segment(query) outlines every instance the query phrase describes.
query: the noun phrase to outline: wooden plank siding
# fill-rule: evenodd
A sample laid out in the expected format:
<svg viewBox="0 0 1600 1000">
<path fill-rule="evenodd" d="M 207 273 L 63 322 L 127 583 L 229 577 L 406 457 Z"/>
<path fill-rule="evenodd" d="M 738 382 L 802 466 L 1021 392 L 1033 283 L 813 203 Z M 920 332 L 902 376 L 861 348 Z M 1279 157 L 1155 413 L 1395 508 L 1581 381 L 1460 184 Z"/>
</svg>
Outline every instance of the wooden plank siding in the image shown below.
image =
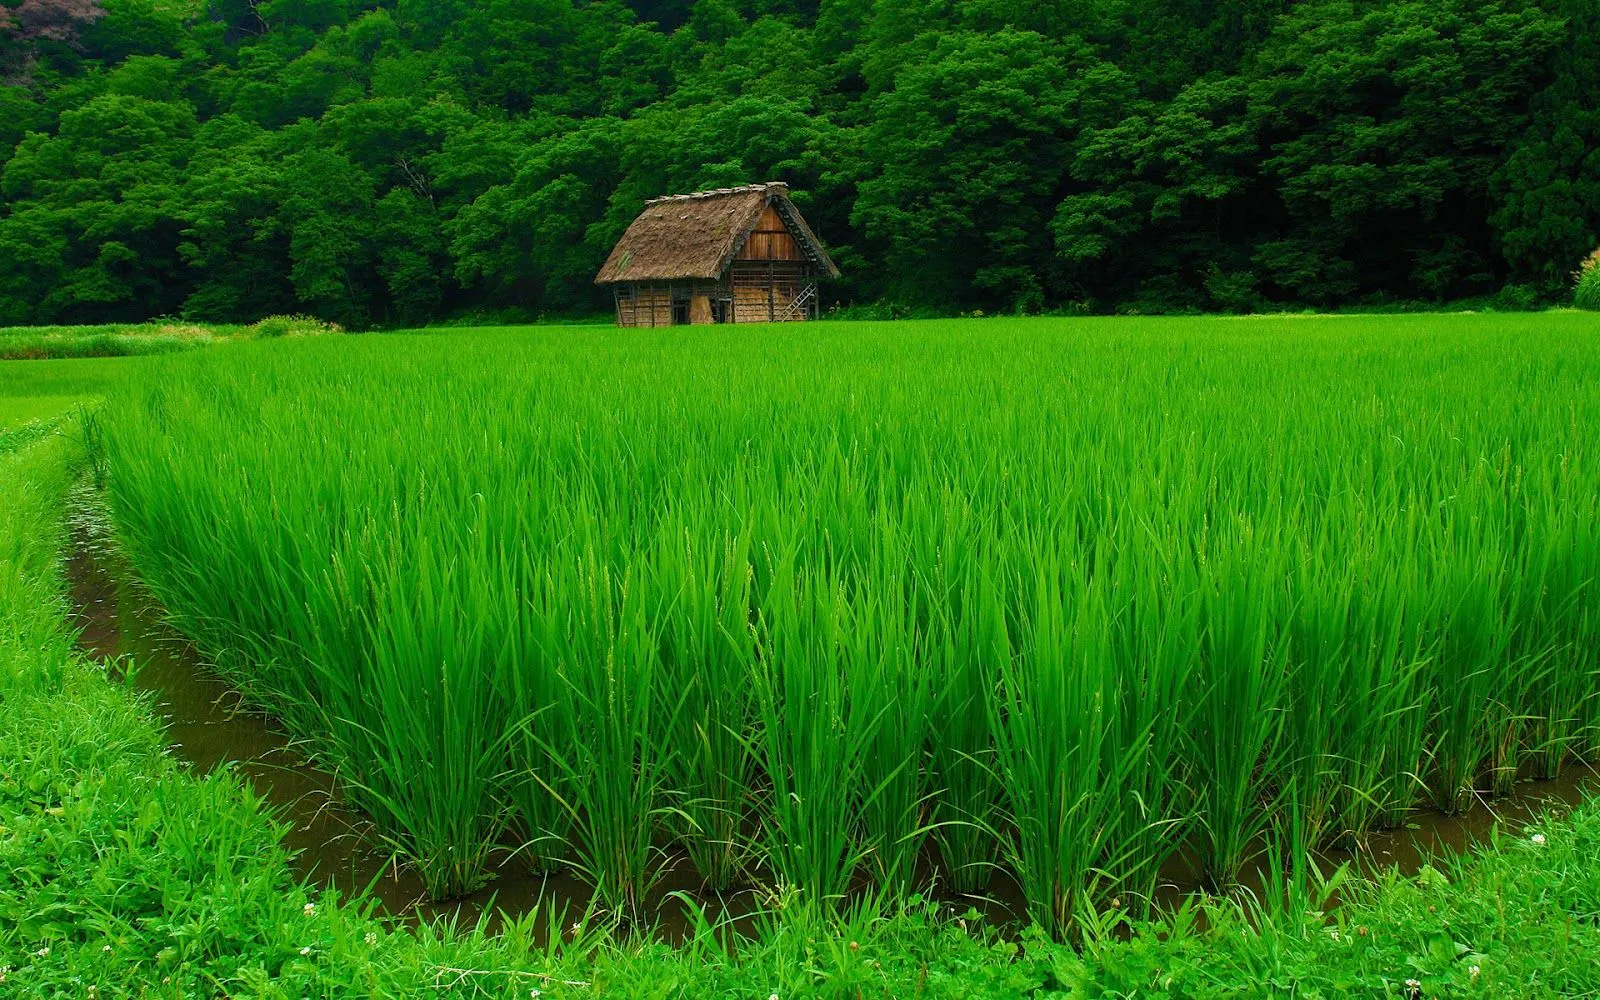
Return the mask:
<svg viewBox="0 0 1600 1000">
<path fill-rule="evenodd" d="M 745 244 L 736 259 L 742 261 L 805 261 L 805 255 L 776 208 L 769 204 L 764 210 L 748 235 Z"/>
<path fill-rule="evenodd" d="M 663 327 L 672 325 L 672 290 L 670 285 L 638 284 L 616 285 L 617 317 L 619 326 L 634 327 Z"/>
<path fill-rule="evenodd" d="M 772 261 L 736 260 L 730 269 L 730 281 L 734 303 L 734 322 L 768 322 L 786 320 L 803 320 L 809 318 L 807 309 L 790 314 L 790 306 L 811 281 L 809 268 L 801 261 Z"/>
<path fill-rule="evenodd" d="M 687 324 L 708 324 L 715 322 L 712 301 L 729 297 L 728 289 L 724 284 L 709 282 L 664 282 L 660 283 L 624 283 L 613 286 L 617 323 L 624 327 L 662 327 Z"/>
</svg>

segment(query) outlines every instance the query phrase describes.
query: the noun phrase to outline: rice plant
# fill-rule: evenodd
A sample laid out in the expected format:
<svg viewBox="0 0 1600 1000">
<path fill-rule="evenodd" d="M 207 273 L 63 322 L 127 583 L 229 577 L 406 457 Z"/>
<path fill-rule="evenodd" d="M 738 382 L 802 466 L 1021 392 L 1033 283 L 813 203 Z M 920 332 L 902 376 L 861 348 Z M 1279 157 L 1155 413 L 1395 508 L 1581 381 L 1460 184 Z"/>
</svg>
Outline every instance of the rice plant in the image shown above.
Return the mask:
<svg viewBox="0 0 1600 1000">
<path fill-rule="evenodd" d="M 1261 776 L 1282 773 L 1285 763 L 1280 738 L 1285 719 L 1285 693 L 1289 682 L 1287 618 L 1280 609 L 1273 562 L 1282 558 L 1276 539 L 1261 539 L 1251 526 L 1240 526 L 1238 535 L 1206 559 L 1211 571 L 1199 580 L 1198 602 L 1204 616 L 1197 665 L 1196 706 L 1191 729 L 1197 818 L 1202 864 L 1209 883 L 1224 890 L 1233 886 L 1268 823 L 1268 789 Z"/>
<path fill-rule="evenodd" d="M 682 698 L 670 740 L 677 750 L 670 758 L 668 784 L 678 799 L 666 819 L 709 888 L 723 890 L 735 884 L 743 865 L 742 829 L 748 808 L 753 771 L 748 748 L 752 716 L 752 684 L 755 678 L 755 637 L 749 618 L 751 603 L 750 535 L 747 531 L 704 542 L 686 529 L 669 533 L 670 543 L 654 552 L 650 569 L 662 602 L 661 699 Z"/>
<path fill-rule="evenodd" d="M 907 573 L 892 546 L 881 541 L 872 578 L 892 585 L 858 597 L 843 641 L 842 666 L 850 683 L 850 715 L 870 734 L 860 764 L 860 783 L 866 794 L 861 805 L 862 841 L 875 884 L 901 896 L 913 890 L 916 865 L 928 832 L 926 815 L 929 796 L 925 758 L 933 725 L 929 713 L 934 678 L 916 624 L 920 585 Z M 893 531 L 881 529 L 884 540 L 893 539 Z"/>
<path fill-rule="evenodd" d="M 993 579 L 975 573 L 965 584 L 957 608 L 942 615 L 928 638 L 924 663 L 929 670 L 928 716 L 922 728 L 930 736 L 930 785 L 934 788 L 933 829 L 949 886 L 960 893 L 979 893 L 990 883 L 998 853 L 997 810 L 1002 794 L 993 747 L 992 720 L 989 708 L 1000 677 L 1012 654 L 1003 608 Z"/>
<path fill-rule="evenodd" d="M 683 694 L 665 691 L 660 682 L 659 624 L 650 611 L 644 585 L 636 573 L 617 577 L 586 547 L 569 573 L 558 579 L 559 593 L 570 597 L 572 612 L 560 670 L 575 723 L 572 731 L 542 740 L 545 757 L 554 764 L 562 784 L 547 789 L 554 797 L 562 789 L 572 828 L 571 863 L 594 888 L 596 897 L 607 910 L 626 921 L 641 922 L 646 895 L 662 874 L 655 832 L 666 805 L 667 783 L 678 747 L 671 741 L 683 703 Z"/>
<path fill-rule="evenodd" d="M 1035 579 L 1018 582 L 1033 598 L 1024 605 L 1021 650 L 1002 670 L 1001 694 L 992 707 L 998 769 L 1002 778 L 1012 832 L 1006 851 L 1027 897 L 1032 918 L 1054 933 L 1067 931 L 1080 913 L 1153 859 L 1137 853 L 1148 841 L 1122 835 L 1156 825 L 1159 818 L 1145 816 L 1145 802 L 1123 790 L 1138 779 L 1151 747 L 1151 731 L 1126 701 L 1139 695 L 1126 685 L 1125 664 L 1115 649 L 1118 639 L 1109 585 L 1098 579 L 1087 580 L 1073 555 L 1041 547 Z"/>
<path fill-rule="evenodd" d="M 854 620 L 840 585 L 826 576 L 800 577 L 790 569 L 781 569 L 768 600 L 756 693 L 759 723 L 757 751 L 769 784 L 764 818 L 765 856 L 779 885 L 791 886 L 813 901 L 842 900 L 855 872 L 870 850 L 855 836 L 878 790 L 861 779 L 882 715 L 853 700 L 846 668 L 845 637 Z"/>
</svg>

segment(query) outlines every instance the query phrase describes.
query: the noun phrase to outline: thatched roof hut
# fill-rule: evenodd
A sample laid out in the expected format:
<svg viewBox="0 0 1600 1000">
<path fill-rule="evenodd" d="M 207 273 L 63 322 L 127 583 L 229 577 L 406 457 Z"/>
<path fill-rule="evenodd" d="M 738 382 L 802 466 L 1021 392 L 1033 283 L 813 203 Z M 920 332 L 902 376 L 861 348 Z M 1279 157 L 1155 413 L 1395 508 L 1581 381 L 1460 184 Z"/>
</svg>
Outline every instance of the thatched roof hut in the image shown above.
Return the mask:
<svg viewBox="0 0 1600 1000">
<path fill-rule="evenodd" d="M 838 270 L 789 197 L 786 183 L 773 182 L 654 198 L 627 229 L 594 280 L 613 289 L 620 326 L 663 326 L 681 323 L 762 322 L 804 319 L 816 314 L 817 280 L 838 277 Z"/>
</svg>

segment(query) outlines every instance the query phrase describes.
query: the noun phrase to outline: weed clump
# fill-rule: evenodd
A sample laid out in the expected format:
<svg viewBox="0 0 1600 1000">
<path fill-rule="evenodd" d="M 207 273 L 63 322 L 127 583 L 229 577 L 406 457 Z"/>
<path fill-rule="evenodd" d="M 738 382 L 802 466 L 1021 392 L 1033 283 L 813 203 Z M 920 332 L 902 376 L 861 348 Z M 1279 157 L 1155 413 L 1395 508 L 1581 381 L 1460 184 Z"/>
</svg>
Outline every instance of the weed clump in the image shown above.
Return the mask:
<svg viewBox="0 0 1600 1000">
<path fill-rule="evenodd" d="M 277 315 L 264 318 L 247 328 L 249 335 L 262 338 L 295 337 L 325 335 L 342 333 L 344 329 L 337 324 L 302 315 Z"/>
<path fill-rule="evenodd" d="M 1598 249 L 1584 260 L 1576 273 L 1575 305 L 1580 309 L 1600 311 L 1600 249 Z"/>
</svg>

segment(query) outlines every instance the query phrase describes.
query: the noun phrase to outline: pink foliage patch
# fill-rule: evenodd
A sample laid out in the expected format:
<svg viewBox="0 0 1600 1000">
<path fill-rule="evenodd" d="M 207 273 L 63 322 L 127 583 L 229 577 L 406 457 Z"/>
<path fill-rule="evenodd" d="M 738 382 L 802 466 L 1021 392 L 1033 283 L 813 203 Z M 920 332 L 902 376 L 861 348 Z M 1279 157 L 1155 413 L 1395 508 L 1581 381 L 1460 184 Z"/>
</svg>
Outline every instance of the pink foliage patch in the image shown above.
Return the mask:
<svg viewBox="0 0 1600 1000">
<path fill-rule="evenodd" d="M 23 0 L 17 7 L 0 7 L 0 29 L 18 39 L 26 41 L 41 40 L 67 42 L 72 41 L 81 27 L 98 19 L 105 13 L 99 0 Z"/>
</svg>

